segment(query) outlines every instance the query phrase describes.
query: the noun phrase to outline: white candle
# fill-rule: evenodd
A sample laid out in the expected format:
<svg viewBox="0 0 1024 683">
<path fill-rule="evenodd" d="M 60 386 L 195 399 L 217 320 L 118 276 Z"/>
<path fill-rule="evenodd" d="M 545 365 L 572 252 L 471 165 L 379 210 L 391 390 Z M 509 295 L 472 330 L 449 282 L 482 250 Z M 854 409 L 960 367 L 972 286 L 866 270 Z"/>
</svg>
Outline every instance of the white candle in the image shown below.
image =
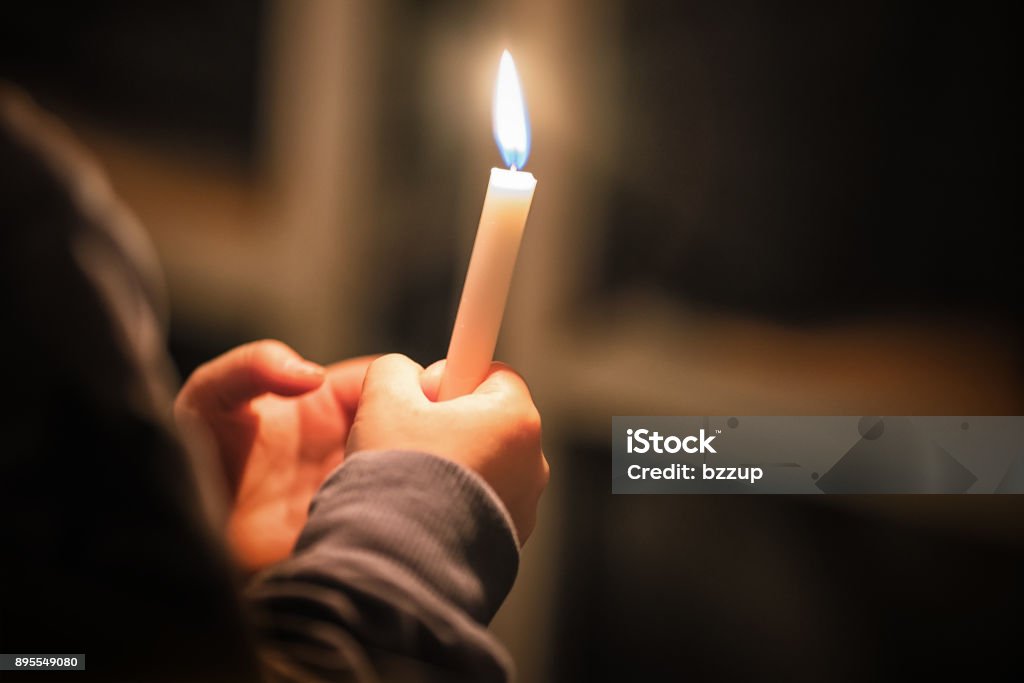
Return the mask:
<svg viewBox="0 0 1024 683">
<path fill-rule="evenodd" d="M 529 149 L 529 128 L 519 80 L 510 54 L 506 50 L 502 55 L 494 101 L 494 131 L 496 140 L 509 169 L 492 169 L 483 208 L 448 352 L 446 368 L 439 388 L 439 400 L 446 400 L 471 393 L 485 377 L 492 361 L 519 248 L 537 181 L 532 174 L 517 170 L 525 164 Z"/>
</svg>

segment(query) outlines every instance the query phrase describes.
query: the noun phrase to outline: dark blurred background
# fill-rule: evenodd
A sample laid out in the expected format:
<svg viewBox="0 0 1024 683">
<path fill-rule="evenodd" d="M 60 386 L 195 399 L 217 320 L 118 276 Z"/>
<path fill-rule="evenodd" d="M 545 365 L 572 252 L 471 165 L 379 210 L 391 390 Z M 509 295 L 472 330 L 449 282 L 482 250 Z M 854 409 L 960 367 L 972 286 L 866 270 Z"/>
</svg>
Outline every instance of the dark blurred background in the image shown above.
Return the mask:
<svg viewBox="0 0 1024 683">
<path fill-rule="evenodd" d="M 501 163 L 490 134 L 490 92 L 502 48 L 516 57 L 533 123 L 530 169 L 539 183 L 499 352 L 529 379 L 542 412 L 553 480 L 538 533 L 525 551 L 520 580 L 494 627 L 513 650 L 525 681 L 747 677 L 818 680 L 1013 669 L 1023 602 L 1024 508 L 1015 497 L 845 498 L 611 497 L 607 432 L 613 414 L 771 415 L 776 414 L 1021 414 L 1024 407 L 1017 202 L 1020 150 L 1016 24 L 1003 6 L 975 3 L 939 8 L 897 3 L 756 3 L 548 0 L 469 2 L 219 0 L 212 2 L 20 3 L 0 10 L 0 77 L 18 83 L 64 120 L 105 165 L 116 188 L 147 226 L 163 258 L 172 304 L 171 349 L 182 375 L 227 348 L 262 335 L 279 338 L 323 362 L 358 353 L 399 350 L 426 364 L 444 355 L 490 166 Z"/>
</svg>

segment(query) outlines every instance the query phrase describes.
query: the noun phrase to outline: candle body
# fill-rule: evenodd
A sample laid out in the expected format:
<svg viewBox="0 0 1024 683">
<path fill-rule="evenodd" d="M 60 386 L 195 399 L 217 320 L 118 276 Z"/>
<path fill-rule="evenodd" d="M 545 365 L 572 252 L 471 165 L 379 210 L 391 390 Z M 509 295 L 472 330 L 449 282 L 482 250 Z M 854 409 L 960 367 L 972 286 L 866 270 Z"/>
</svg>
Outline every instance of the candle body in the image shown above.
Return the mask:
<svg viewBox="0 0 1024 683">
<path fill-rule="evenodd" d="M 470 393 L 485 379 L 492 361 L 522 236 L 537 182 L 532 174 L 502 169 L 492 169 L 478 229 L 448 351 L 446 367 L 439 389 L 439 400 L 446 400 Z"/>
</svg>

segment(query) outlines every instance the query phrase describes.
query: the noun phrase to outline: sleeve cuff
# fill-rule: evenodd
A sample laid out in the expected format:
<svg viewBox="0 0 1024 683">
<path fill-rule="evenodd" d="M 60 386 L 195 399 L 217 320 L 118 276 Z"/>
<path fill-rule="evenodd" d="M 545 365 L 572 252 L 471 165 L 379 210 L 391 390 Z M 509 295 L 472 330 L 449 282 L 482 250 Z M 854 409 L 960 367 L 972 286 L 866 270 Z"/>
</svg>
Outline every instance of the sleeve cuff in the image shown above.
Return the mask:
<svg viewBox="0 0 1024 683">
<path fill-rule="evenodd" d="M 387 557 L 395 564 L 413 573 L 438 596 L 460 607 L 479 623 L 488 624 L 513 585 L 518 566 L 519 543 L 507 511 L 492 489 L 475 472 L 444 458 L 416 451 L 365 451 L 348 455 L 346 462 L 329 476 L 311 503 L 309 518 L 293 553 L 298 558 L 326 547 L 346 547 Z"/>
</svg>

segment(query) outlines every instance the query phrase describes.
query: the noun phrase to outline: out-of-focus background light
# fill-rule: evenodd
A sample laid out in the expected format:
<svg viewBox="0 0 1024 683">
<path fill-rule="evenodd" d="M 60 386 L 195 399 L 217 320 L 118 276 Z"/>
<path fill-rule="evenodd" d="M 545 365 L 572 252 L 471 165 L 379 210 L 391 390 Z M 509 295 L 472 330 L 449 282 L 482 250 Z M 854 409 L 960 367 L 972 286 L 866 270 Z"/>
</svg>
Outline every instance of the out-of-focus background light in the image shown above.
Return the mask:
<svg viewBox="0 0 1024 683">
<path fill-rule="evenodd" d="M 906 653 L 928 644 L 928 656 L 955 657 L 948 624 L 969 613 L 984 653 L 1000 644 L 1000 618 L 1022 607 L 1022 596 L 993 594 L 1019 563 L 1024 527 L 1021 505 L 1012 499 L 611 498 L 607 475 L 611 414 L 1019 414 L 1023 411 L 1018 255 L 1002 246 L 1010 235 L 1018 109 L 1010 104 L 1012 36 L 996 12 L 926 13 L 885 3 L 724 6 L 720 3 L 534 0 L 511 3 L 295 0 L 209 2 L 23 3 L 0 11 L 0 72 L 60 115 L 108 169 L 115 187 L 152 233 L 164 265 L 172 302 L 171 349 L 182 374 L 234 344 L 260 337 L 278 337 L 320 362 L 367 352 L 399 351 L 427 364 L 445 352 L 489 168 L 500 164 L 491 133 L 493 78 L 502 49 L 513 51 L 530 111 L 532 146 L 529 169 L 539 180 L 498 353 L 524 373 L 545 419 L 545 446 L 554 474 L 537 533 L 525 550 L 520 580 L 494 627 L 512 650 L 524 681 L 614 678 L 648 680 L 679 671 L 843 678 L 833 662 L 882 633 Z M 929 585 L 970 583 L 973 597 L 935 604 Z M 686 652 L 688 670 L 670 655 Z"/>
</svg>

